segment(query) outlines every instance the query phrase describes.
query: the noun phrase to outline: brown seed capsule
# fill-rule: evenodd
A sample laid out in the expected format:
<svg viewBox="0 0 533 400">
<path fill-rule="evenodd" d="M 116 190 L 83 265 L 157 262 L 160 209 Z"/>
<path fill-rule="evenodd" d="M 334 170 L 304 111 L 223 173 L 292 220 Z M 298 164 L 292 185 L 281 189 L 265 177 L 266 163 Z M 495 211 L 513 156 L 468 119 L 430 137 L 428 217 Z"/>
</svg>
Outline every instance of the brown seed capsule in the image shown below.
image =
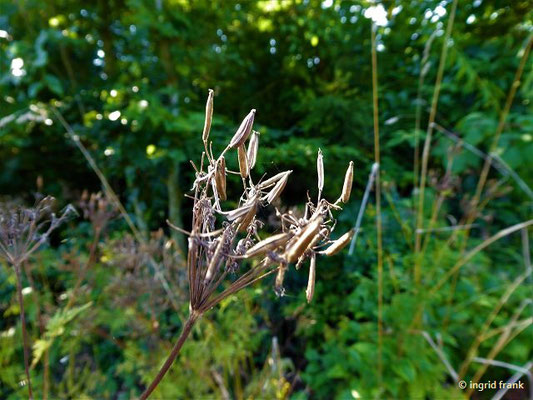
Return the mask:
<svg viewBox="0 0 533 400">
<path fill-rule="evenodd" d="M 278 198 L 285 187 L 287 183 L 289 175 L 290 174 L 285 174 L 276 184 L 272 190 L 266 195 L 264 199 L 270 204 L 271 203 Z"/>
<path fill-rule="evenodd" d="M 250 208 L 252 208 L 253 204 L 254 203 L 248 203 L 236 209 L 226 212 L 221 211 L 220 213 L 225 216 L 228 220 L 229 221 L 233 221 L 239 218 L 240 217 L 242 217 L 249 212 Z"/>
<path fill-rule="evenodd" d="M 242 178 L 245 179 L 248 177 L 249 173 L 249 165 L 245 145 L 243 144 L 238 147 L 238 157 L 239 167 L 240 173 Z"/>
<path fill-rule="evenodd" d="M 280 265 L 278 269 L 277 275 L 275 281 L 275 286 L 276 292 L 280 293 L 282 288 L 285 274 L 287 267 L 284 265 Z"/>
<path fill-rule="evenodd" d="M 226 173 L 225 158 L 221 157 L 219 161 L 217 162 L 215 172 L 215 180 L 217 192 L 221 200 L 225 201 L 227 197 L 226 192 Z"/>
<path fill-rule="evenodd" d="M 336 254 L 342 250 L 351 240 L 352 239 L 355 232 L 355 229 L 351 229 L 343 235 L 338 239 L 333 242 L 327 249 L 319 253 L 324 255 L 329 256 Z"/>
<path fill-rule="evenodd" d="M 314 293 L 315 286 L 316 266 L 316 256 L 314 253 L 311 258 L 309 272 L 308 283 L 306 291 L 306 294 L 307 302 L 310 303 L 313 297 Z"/>
<path fill-rule="evenodd" d="M 205 280 L 209 282 L 214 275 L 216 271 L 216 267 L 218 266 L 220 261 L 222 257 L 222 251 L 230 229 L 226 229 L 223 233 L 219 238 L 215 252 L 209 264 L 208 268 L 206 272 Z"/>
<path fill-rule="evenodd" d="M 291 235 L 290 233 L 281 233 L 272 236 L 266 239 L 260 241 L 250 248 L 245 254 L 245 258 L 260 256 L 281 246 L 287 242 Z"/>
<path fill-rule="evenodd" d="M 242 145 L 247 139 L 251 132 L 253 124 L 256 111 L 255 109 L 252 109 L 242 122 L 237 131 L 231 140 L 229 144 L 230 148 L 236 148 Z"/>
<path fill-rule="evenodd" d="M 281 179 L 286 175 L 290 175 L 292 172 L 292 170 L 288 170 L 277 174 L 274 176 L 264 181 L 257 185 L 258 190 L 259 189 L 265 189 L 274 185 Z"/>
<path fill-rule="evenodd" d="M 204 126 L 202 137 L 202 140 L 206 143 L 208 139 L 211 125 L 212 121 L 213 109 L 213 103 L 214 91 L 211 89 L 209 89 L 207 102 L 206 103 L 205 121 Z"/>
<path fill-rule="evenodd" d="M 260 133 L 256 131 L 252 131 L 248 148 L 247 156 L 248 155 L 249 168 L 250 170 L 254 168 L 256 162 L 258 150 L 259 140 Z"/>
<path fill-rule="evenodd" d="M 317 217 L 310 222 L 301 232 L 298 236 L 294 243 L 287 249 L 286 254 L 286 258 L 287 262 L 294 262 L 301 256 L 320 229 L 320 226 L 322 222 L 322 217 Z"/>
<path fill-rule="evenodd" d="M 306 253 L 310 250 L 314 248 L 320 240 L 324 238 L 328 234 L 328 230 L 325 228 L 315 235 L 315 236 L 309 244 L 305 251 L 302 254 L 299 258 L 295 266 L 297 270 L 298 269 L 300 268 L 305 259 Z"/>
<path fill-rule="evenodd" d="M 255 201 L 251 206 L 247 213 L 242 217 L 239 219 L 239 223 L 238 230 L 242 232 L 245 231 L 253 220 L 257 212 L 257 204 Z"/>
<path fill-rule="evenodd" d="M 341 197 L 341 201 L 346 204 L 349 200 L 351 192 L 353 179 L 354 165 L 353 161 L 350 161 L 348 168 L 346 172 Z"/>
<path fill-rule="evenodd" d="M 321 149 L 318 150 L 317 163 L 318 184 L 318 187 L 319 191 L 323 191 L 324 181 L 324 172 L 323 157 Z"/>
</svg>

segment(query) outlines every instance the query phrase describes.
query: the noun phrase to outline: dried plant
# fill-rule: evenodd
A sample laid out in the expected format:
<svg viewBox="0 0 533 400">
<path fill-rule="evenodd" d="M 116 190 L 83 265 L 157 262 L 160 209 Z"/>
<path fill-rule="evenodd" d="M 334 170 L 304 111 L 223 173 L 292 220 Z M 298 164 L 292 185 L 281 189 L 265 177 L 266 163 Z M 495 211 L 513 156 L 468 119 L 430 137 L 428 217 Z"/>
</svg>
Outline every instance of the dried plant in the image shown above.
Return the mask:
<svg viewBox="0 0 533 400">
<path fill-rule="evenodd" d="M 29 399 L 33 398 L 29 368 L 29 351 L 30 347 L 27 333 L 21 282 L 21 265 L 45 243 L 53 231 L 75 212 L 73 207 L 67 206 L 58 217 L 53 211 L 54 197 L 47 196 L 38 201 L 34 207 L 27 208 L 8 204 L 0 204 L 0 257 L 13 267 L 15 271 L 23 339 L 25 371 L 28 385 Z"/>
<path fill-rule="evenodd" d="M 250 111 L 223 152 L 215 158 L 209 138 L 213 107 L 213 93 L 210 89 L 206 109 L 206 120 L 202 136 L 205 151 L 202 155 L 200 168 L 196 168 L 196 178 L 192 188 L 193 192 L 192 227 L 190 233 L 169 223 L 173 228 L 188 235 L 188 250 L 187 261 L 190 303 L 190 315 L 177 342 L 155 378 L 140 398 L 147 399 L 171 366 L 196 321 L 205 313 L 227 297 L 271 274 L 276 273 L 275 288 L 277 294 L 284 295 L 283 282 L 290 265 L 295 262 L 297 269 L 310 258 L 309 282 L 306 292 L 308 302 L 312 299 L 314 292 L 317 255 L 332 255 L 337 253 L 349 243 L 354 233 L 350 230 L 334 242 L 329 238 L 337 223 L 332 213 L 341 209 L 339 204 L 349 201 L 353 176 L 353 162 L 351 162 L 346 173 L 343 190 L 338 200 L 332 203 L 321 197 L 324 184 L 323 154 L 320 150 L 317 159 L 318 181 L 318 197 L 315 203 L 308 197 L 303 216 L 298 218 L 291 212 L 282 212 L 276 208 L 275 213 L 277 221 L 266 227 L 258 217 L 259 210 L 272 204 L 281 194 L 292 171 L 284 171 L 270 178 L 254 182 L 251 172 L 257 158 L 259 133 L 252 131 L 256 110 Z M 225 158 L 231 149 L 237 149 L 239 172 L 243 182 L 244 188 L 235 208 L 226 211 L 221 204 L 227 198 Z M 276 227 L 278 232 L 268 233 L 271 227 Z M 251 135 L 247 151 L 245 146 Z"/>
</svg>

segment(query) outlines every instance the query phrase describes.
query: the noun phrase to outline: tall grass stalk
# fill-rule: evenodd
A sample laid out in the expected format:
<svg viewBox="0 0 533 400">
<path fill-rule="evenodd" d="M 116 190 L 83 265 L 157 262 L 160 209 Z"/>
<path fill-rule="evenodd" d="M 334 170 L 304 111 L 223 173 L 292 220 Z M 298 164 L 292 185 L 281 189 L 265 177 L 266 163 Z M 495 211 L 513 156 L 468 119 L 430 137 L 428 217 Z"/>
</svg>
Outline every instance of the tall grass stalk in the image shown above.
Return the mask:
<svg viewBox="0 0 533 400">
<path fill-rule="evenodd" d="M 382 236 L 381 196 L 380 170 L 378 169 L 376 173 L 375 181 L 376 197 L 376 219 L 377 241 L 377 261 L 378 283 L 378 380 L 380 388 L 382 390 L 383 378 L 382 352 L 383 350 L 383 259 Z M 376 41 L 377 24 L 372 23 L 371 30 L 371 48 L 372 70 L 372 84 L 374 139 L 374 160 L 375 164 L 380 165 L 379 119 L 378 100 L 378 79 Z"/>
<path fill-rule="evenodd" d="M 420 270 L 422 261 L 420 251 L 422 234 L 418 233 L 421 228 L 423 230 L 425 190 L 432 133 L 434 128 L 433 124 L 435 119 L 441 86 L 447 55 L 449 45 L 449 41 L 453 27 L 458 1 L 454 0 L 452 6 L 443 42 L 432 101 L 425 141 L 424 144 L 422 156 L 420 184 L 418 194 L 419 198 L 417 215 L 416 220 L 415 243 L 415 251 L 414 280 L 415 288 L 419 291 L 420 279 Z"/>
</svg>

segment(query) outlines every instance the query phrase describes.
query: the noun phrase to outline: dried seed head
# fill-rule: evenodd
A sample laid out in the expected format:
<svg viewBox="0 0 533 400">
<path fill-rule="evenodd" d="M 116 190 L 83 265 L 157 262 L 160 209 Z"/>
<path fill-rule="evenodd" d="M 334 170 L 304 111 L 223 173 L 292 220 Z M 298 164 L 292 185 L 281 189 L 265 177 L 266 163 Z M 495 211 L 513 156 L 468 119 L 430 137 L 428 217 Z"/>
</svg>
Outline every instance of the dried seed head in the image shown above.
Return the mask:
<svg viewBox="0 0 533 400">
<path fill-rule="evenodd" d="M 246 151 L 245 145 L 243 144 L 238 147 L 238 157 L 239 167 L 240 173 L 242 178 L 245 179 L 248 177 L 249 173 L 249 168 L 248 157 Z"/>
<path fill-rule="evenodd" d="M 206 111 L 204 127 L 202 137 L 203 142 L 206 143 L 208 139 L 211 125 L 212 121 L 213 109 L 213 103 L 214 91 L 211 89 L 209 89 L 207 102 L 206 103 Z"/>
<path fill-rule="evenodd" d="M 252 131 L 248 148 L 248 154 L 247 152 L 248 157 L 249 167 L 250 170 L 254 168 L 256 162 L 258 150 L 259 140 L 260 133 L 256 131 Z"/>
<path fill-rule="evenodd" d="M 291 236 L 291 233 L 281 233 L 272 236 L 264 240 L 260 241 L 253 246 L 245 253 L 245 258 L 261 256 L 269 251 L 272 251 L 286 243 Z"/>
<path fill-rule="evenodd" d="M 278 198 L 286 185 L 288 180 L 289 174 L 285 174 L 276 184 L 265 197 L 264 199 L 270 204 L 271 203 Z"/>
<path fill-rule="evenodd" d="M 221 157 L 217 163 L 215 168 L 215 178 L 216 188 L 220 199 L 224 201 L 227 197 L 226 192 L 226 173 L 225 158 Z"/>
<path fill-rule="evenodd" d="M 323 157 L 321 149 L 318 150 L 317 163 L 318 184 L 318 187 L 319 191 L 323 191 L 324 181 L 324 172 Z"/>
<path fill-rule="evenodd" d="M 342 250 L 351 240 L 352 239 L 355 232 L 355 229 L 351 229 L 343 235 L 338 239 L 333 242 L 327 249 L 321 252 L 319 253 L 324 255 L 329 256 L 336 254 Z"/>
<path fill-rule="evenodd" d="M 257 185 L 258 190 L 259 189 L 265 189 L 275 185 L 280 179 L 284 178 L 284 176 L 292 174 L 292 170 L 288 170 L 277 174 L 274 176 L 264 181 Z"/>
<path fill-rule="evenodd" d="M 307 302 L 310 303 L 313 297 L 314 293 L 315 286 L 316 266 L 316 256 L 314 253 L 312 257 L 311 257 L 309 273 L 307 289 L 306 290 L 306 294 Z"/>
<path fill-rule="evenodd" d="M 346 172 L 341 197 L 341 201 L 346 204 L 349 200 L 351 192 L 353 179 L 354 165 L 353 161 L 350 161 L 349 165 Z"/>
<path fill-rule="evenodd" d="M 286 258 L 287 262 L 294 262 L 302 255 L 318 232 L 320 228 L 322 221 L 322 217 L 319 216 L 311 221 L 300 233 L 297 238 L 294 242 L 286 252 Z"/>
<path fill-rule="evenodd" d="M 230 148 L 235 148 L 241 146 L 247 139 L 251 132 L 253 124 L 256 111 L 255 109 L 252 109 L 242 122 L 240 126 L 235 134 L 231 140 L 229 144 Z"/>
</svg>

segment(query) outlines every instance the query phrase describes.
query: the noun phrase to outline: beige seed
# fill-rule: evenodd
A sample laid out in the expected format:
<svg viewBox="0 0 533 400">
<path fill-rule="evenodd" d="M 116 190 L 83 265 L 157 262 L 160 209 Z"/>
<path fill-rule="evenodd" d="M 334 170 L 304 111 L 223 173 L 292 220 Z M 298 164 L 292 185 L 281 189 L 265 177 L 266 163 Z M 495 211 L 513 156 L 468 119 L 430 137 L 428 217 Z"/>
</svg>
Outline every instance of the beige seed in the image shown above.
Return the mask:
<svg viewBox="0 0 533 400">
<path fill-rule="evenodd" d="M 229 221 L 233 221 L 247 214 L 252 207 L 253 205 L 252 203 L 248 203 L 236 209 L 226 212 L 221 211 L 220 213 L 225 216 L 228 220 Z"/>
<path fill-rule="evenodd" d="M 257 212 L 257 204 L 255 201 L 251 206 L 247 213 L 241 218 L 239 219 L 239 223 L 238 230 L 242 232 L 246 230 L 253 220 Z"/>
<path fill-rule="evenodd" d="M 209 264 L 205 277 L 205 281 L 210 281 L 214 275 L 216 271 L 215 270 L 219 263 L 220 259 L 222 255 L 222 250 L 224 246 L 224 242 L 226 241 L 229 230 L 230 229 L 226 229 L 218 240 L 218 243 L 214 254 Z"/>
<path fill-rule="evenodd" d="M 270 187 L 276 184 L 280 179 L 284 178 L 285 175 L 290 175 L 292 172 L 292 170 L 288 170 L 277 174 L 274 176 L 264 181 L 257 185 L 258 190 L 259 189 L 265 189 Z"/>
<path fill-rule="evenodd" d="M 300 233 L 295 241 L 287 251 L 286 254 L 286 260 L 289 262 L 293 262 L 297 260 L 303 253 L 307 248 L 309 244 L 313 239 L 318 232 L 320 228 L 322 221 L 322 217 L 317 217 L 310 222 Z"/>
<path fill-rule="evenodd" d="M 224 201 L 227 197 L 226 192 L 226 175 L 225 158 L 221 157 L 219 161 L 217 162 L 215 172 L 215 178 L 216 188 L 220 199 Z"/>
<path fill-rule="evenodd" d="M 231 148 L 236 148 L 242 145 L 247 139 L 251 132 L 253 124 L 256 111 L 255 109 L 252 109 L 242 122 L 237 131 L 231 140 L 229 146 Z"/>
<path fill-rule="evenodd" d="M 336 254 L 342 250 L 351 240 L 352 239 L 355 232 L 355 229 L 351 229 L 343 235 L 338 239 L 333 242 L 327 249 L 319 253 L 324 255 L 329 256 Z"/>
<path fill-rule="evenodd" d="M 204 126 L 202 137 L 203 142 L 206 143 L 208 139 L 212 121 L 213 109 L 213 103 L 214 91 L 211 89 L 209 89 L 207 102 L 206 103 L 205 121 Z"/>
<path fill-rule="evenodd" d="M 324 170 L 323 157 L 321 149 L 318 150 L 317 163 L 318 184 L 318 189 L 321 193 L 322 192 L 324 184 Z"/>
<path fill-rule="evenodd" d="M 253 169 L 256 163 L 257 155 L 258 151 L 259 139 L 260 133 L 256 131 L 252 131 L 248 148 L 248 154 L 247 152 L 248 157 L 249 167 L 250 170 Z"/>
<path fill-rule="evenodd" d="M 306 290 L 306 295 L 307 301 L 309 304 L 312 300 L 314 293 L 315 286 L 316 266 L 316 256 L 314 253 L 312 257 L 311 257 L 309 273 L 307 289 Z"/>
<path fill-rule="evenodd" d="M 321 239 L 327 236 L 328 232 L 329 231 L 325 228 L 315 235 L 315 236 L 309 244 L 307 248 L 302 254 L 299 258 L 296 265 L 295 266 L 296 270 L 300 268 L 305 259 L 306 253 L 308 253 L 308 251 L 313 249 Z"/>
<path fill-rule="evenodd" d="M 245 252 L 245 257 L 255 257 L 260 256 L 270 251 L 274 250 L 287 242 L 291 235 L 290 233 L 281 233 L 272 236 L 266 239 L 260 241 L 253 246 Z"/>
<path fill-rule="evenodd" d="M 243 144 L 238 147 L 238 157 L 239 167 L 240 173 L 242 178 L 245 179 L 248 177 L 249 173 L 249 165 L 245 145 Z"/>
<path fill-rule="evenodd" d="M 276 200 L 284 189 L 286 185 L 288 180 L 289 174 L 285 174 L 276 184 L 273 189 L 269 192 L 267 196 L 265 196 L 265 199 L 269 204 Z"/>
<path fill-rule="evenodd" d="M 354 166 L 354 165 L 353 161 L 350 161 L 349 165 L 346 172 L 341 197 L 341 201 L 346 204 L 349 200 L 351 192 L 353 180 Z"/>
<path fill-rule="evenodd" d="M 278 269 L 277 275 L 275 281 L 275 287 L 279 294 L 280 289 L 282 288 L 284 279 L 285 273 L 287 269 L 286 266 L 282 265 L 280 265 Z"/>
</svg>

